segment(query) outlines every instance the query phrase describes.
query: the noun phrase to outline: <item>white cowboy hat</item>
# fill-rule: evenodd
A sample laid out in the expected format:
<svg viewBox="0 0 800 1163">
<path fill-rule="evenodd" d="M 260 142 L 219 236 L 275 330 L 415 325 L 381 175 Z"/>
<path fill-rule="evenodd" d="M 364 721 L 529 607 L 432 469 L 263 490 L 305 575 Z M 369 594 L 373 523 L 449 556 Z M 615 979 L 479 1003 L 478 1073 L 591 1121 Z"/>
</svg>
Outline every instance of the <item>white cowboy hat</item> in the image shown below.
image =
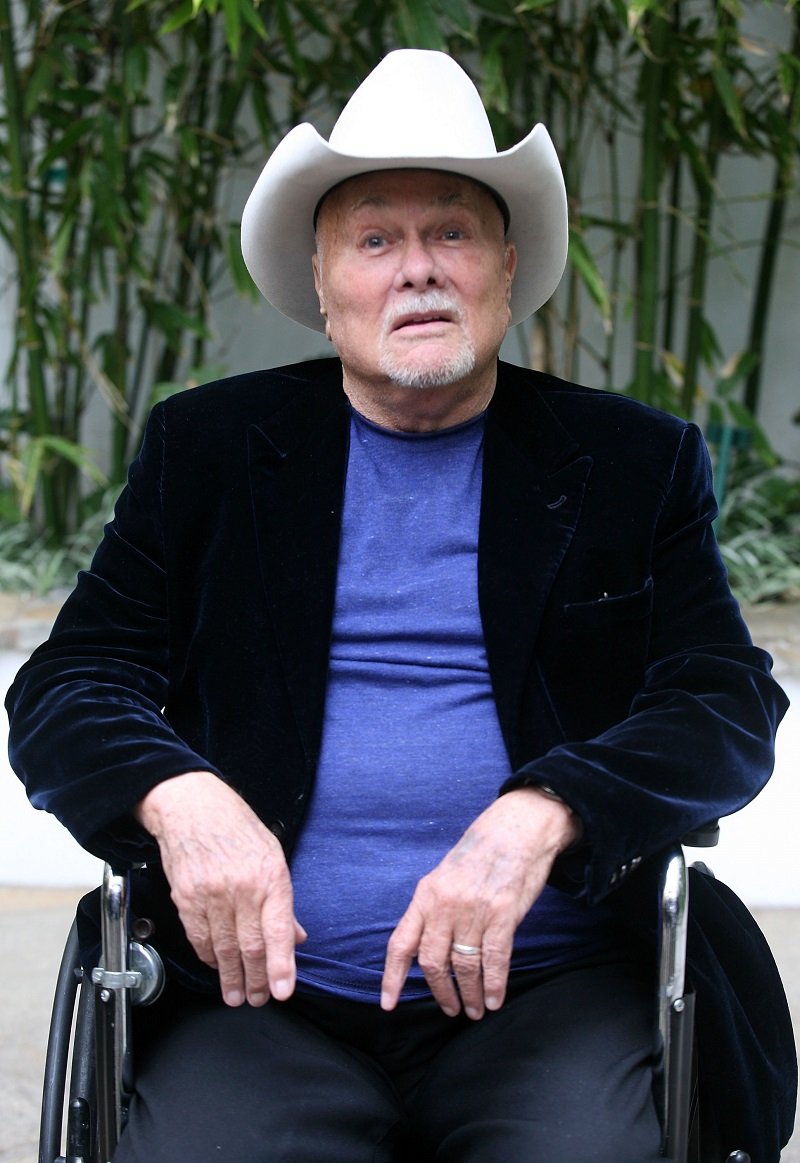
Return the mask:
<svg viewBox="0 0 800 1163">
<path fill-rule="evenodd" d="M 297 126 L 279 143 L 260 175 L 244 209 L 241 228 L 242 257 L 261 293 L 282 313 L 314 330 L 325 330 L 311 274 L 310 256 L 314 253 L 314 213 L 322 197 L 340 181 L 375 170 L 421 168 L 453 172 L 483 183 L 498 194 L 509 210 L 509 236 L 518 250 L 518 264 L 511 297 L 512 323 L 518 323 L 538 309 L 556 289 L 566 264 L 568 234 L 566 192 L 558 157 L 547 130 L 539 123 L 519 145 L 498 154 L 481 97 L 465 72 L 445 53 L 407 48 L 389 53 L 358 87 L 339 116 L 327 142 L 308 122 Z"/>
</svg>

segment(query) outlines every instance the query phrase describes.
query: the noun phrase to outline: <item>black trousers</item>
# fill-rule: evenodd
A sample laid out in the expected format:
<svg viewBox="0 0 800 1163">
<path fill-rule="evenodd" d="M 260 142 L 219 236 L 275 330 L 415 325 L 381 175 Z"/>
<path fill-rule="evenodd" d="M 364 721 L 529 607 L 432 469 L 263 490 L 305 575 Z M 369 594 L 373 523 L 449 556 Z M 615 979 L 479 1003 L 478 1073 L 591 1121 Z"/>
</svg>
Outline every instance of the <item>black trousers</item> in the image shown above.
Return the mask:
<svg viewBox="0 0 800 1163">
<path fill-rule="evenodd" d="M 172 1003 L 162 1025 L 137 1062 L 136 1095 L 113 1163 L 456 1163 L 654 1163 L 659 1160 L 660 1128 L 652 1097 L 653 981 L 632 963 L 589 965 L 533 974 L 516 981 L 504 1008 L 477 1021 L 446 1018 L 432 1001 L 411 1002 L 386 1015 L 376 1006 L 304 995 L 259 1009 L 228 1009 L 220 1004 Z"/>
</svg>

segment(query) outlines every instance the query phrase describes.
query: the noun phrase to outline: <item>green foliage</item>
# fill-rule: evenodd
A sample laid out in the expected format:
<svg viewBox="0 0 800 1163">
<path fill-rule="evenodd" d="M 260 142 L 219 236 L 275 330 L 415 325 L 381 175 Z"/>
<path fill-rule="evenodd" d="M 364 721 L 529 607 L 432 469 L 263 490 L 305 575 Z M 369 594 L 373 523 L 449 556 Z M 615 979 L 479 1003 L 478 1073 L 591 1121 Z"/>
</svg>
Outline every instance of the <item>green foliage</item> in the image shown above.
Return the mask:
<svg viewBox="0 0 800 1163">
<path fill-rule="evenodd" d="M 730 582 L 739 600 L 751 604 L 767 600 L 800 598 L 800 474 L 784 468 L 765 466 L 757 456 L 743 457 L 722 507 L 720 548 L 729 573 Z"/>
<path fill-rule="evenodd" d="M 78 571 L 87 567 L 102 534 L 103 525 L 110 519 L 117 488 L 96 493 L 83 507 L 83 515 L 76 528 L 55 547 L 42 534 L 37 534 L 31 522 L 21 519 L 12 494 L 7 491 L 0 491 L 0 591 L 44 596 L 55 590 L 73 586 Z"/>
<path fill-rule="evenodd" d="M 215 22 L 212 14 L 197 14 L 162 36 L 173 5 L 144 3 L 133 7 L 107 0 L 49 4 L 0 0 L 0 21 L 6 101 L 0 141 L 0 232 L 13 255 L 20 282 L 16 343 L 9 372 L 9 404 L 15 420 L 7 432 L 5 474 L 18 489 L 21 508 L 29 513 L 35 488 L 34 518 L 48 539 L 58 544 L 80 520 L 80 474 L 98 475 L 81 445 L 82 421 L 91 398 L 99 394 L 110 410 L 109 475 L 118 482 L 136 447 L 153 383 L 181 378 L 189 367 L 201 364 L 212 332 L 213 295 L 224 274 L 235 224 L 229 220 L 227 183 L 244 157 L 254 169 L 272 143 L 245 124 L 244 109 L 259 94 L 260 128 L 271 133 L 276 122 L 266 81 L 273 75 L 260 22 L 245 21 L 237 36 L 238 57 L 226 50 L 231 22 Z M 248 287 L 239 258 L 234 269 L 236 286 Z"/>
</svg>

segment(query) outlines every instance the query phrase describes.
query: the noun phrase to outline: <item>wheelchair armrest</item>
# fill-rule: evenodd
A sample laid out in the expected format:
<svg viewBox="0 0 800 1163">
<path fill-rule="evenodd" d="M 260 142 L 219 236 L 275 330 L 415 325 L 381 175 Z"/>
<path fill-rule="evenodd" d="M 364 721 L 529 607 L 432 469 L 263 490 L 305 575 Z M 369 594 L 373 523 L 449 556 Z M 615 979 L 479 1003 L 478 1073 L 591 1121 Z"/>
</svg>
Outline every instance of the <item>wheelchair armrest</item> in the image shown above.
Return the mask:
<svg viewBox="0 0 800 1163">
<path fill-rule="evenodd" d="M 656 1065 L 656 1094 L 662 1120 L 664 1153 L 678 1163 L 686 1163 L 691 1107 L 690 1086 L 694 1011 L 692 994 L 686 992 L 685 967 L 688 922 L 689 888 L 686 860 L 679 844 L 666 853 L 661 871 L 659 903 L 659 947 L 657 1013 L 658 1059 Z"/>
<path fill-rule="evenodd" d="M 720 831 L 719 820 L 714 820 L 689 832 L 683 837 L 681 842 L 684 846 L 696 848 L 706 848 L 715 847 L 719 843 Z"/>
<path fill-rule="evenodd" d="M 101 964 L 92 971 L 92 982 L 108 990 L 128 990 L 131 1004 L 137 1006 L 150 1004 L 158 998 L 163 990 L 165 975 L 162 961 L 154 949 L 131 938 L 129 916 L 129 874 L 116 871 L 106 863 L 101 894 L 101 921 L 102 945 Z"/>
</svg>

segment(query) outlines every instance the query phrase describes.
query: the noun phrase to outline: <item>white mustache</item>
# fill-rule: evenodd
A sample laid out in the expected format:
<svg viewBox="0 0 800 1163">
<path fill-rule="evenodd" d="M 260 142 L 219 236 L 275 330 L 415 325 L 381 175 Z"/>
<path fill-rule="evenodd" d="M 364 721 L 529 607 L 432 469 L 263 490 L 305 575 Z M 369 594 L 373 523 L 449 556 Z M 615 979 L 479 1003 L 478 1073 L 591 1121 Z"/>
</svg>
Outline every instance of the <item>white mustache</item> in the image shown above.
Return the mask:
<svg viewBox="0 0 800 1163">
<path fill-rule="evenodd" d="M 412 315 L 440 312 L 449 314 L 457 322 L 461 320 L 461 313 L 458 303 L 447 293 L 440 291 L 433 291 L 408 297 L 390 307 L 383 321 L 384 334 L 388 334 L 399 319 Z"/>
</svg>

